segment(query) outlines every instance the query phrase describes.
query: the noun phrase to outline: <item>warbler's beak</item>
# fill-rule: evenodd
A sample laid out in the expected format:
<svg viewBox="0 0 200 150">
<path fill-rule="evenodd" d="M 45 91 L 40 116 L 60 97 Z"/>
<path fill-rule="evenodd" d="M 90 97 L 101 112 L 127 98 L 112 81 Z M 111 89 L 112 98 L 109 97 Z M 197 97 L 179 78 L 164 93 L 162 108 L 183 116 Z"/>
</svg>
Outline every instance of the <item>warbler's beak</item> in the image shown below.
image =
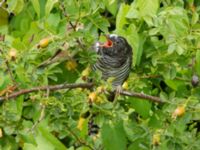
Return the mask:
<svg viewBox="0 0 200 150">
<path fill-rule="evenodd" d="M 109 36 L 110 35 L 103 35 L 106 37 L 107 41 L 101 45 L 101 46 L 106 48 L 114 46 L 113 45 L 113 43 Z"/>
</svg>

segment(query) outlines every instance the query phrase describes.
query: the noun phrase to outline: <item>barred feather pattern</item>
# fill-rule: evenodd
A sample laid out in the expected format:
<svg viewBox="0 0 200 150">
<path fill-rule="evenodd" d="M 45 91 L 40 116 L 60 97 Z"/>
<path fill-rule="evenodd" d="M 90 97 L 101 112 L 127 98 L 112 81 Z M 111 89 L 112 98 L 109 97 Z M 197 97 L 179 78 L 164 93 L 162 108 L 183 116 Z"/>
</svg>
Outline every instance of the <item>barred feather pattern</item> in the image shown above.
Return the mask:
<svg viewBox="0 0 200 150">
<path fill-rule="evenodd" d="M 116 35 L 111 35 L 110 37 L 114 44 L 113 47 L 109 48 L 97 47 L 98 48 L 97 51 L 100 56 L 100 57 L 96 63 L 96 64 L 93 65 L 93 69 L 96 70 L 98 70 L 102 72 L 102 79 L 105 80 L 106 80 L 111 77 L 114 77 L 114 80 L 112 81 L 112 85 L 115 89 L 118 86 L 122 85 L 124 81 L 128 78 L 130 72 L 132 61 L 132 50 L 130 46 L 124 38 Z M 115 42 L 115 41 L 119 41 L 120 42 Z"/>
</svg>

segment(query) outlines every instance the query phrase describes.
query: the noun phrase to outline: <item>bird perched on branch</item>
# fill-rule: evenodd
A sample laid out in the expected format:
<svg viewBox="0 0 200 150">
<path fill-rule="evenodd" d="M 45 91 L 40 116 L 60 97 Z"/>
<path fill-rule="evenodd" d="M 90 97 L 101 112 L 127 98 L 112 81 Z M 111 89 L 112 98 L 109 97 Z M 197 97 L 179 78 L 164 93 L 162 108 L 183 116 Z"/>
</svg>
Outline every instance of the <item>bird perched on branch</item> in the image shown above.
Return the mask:
<svg viewBox="0 0 200 150">
<path fill-rule="evenodd" d="M 108 78 L 113 77 L 112 85 L 114 90 L 110 94 L 109 98 L 107 98 L 111 101 L 113 101 L 115 96 L 115 92 L 114 91 L 118 92 L 122 89 L 122 85 L 124 81 L 128 78 L 131 68 L 132 60 L 132 49 L 125 38 L 114 34 L 109 34 L 111 35 L 106 35 L 107 40 L 106 42 L 102 44 L 99 42 L 96 43 L 95 48 L 96 52 L 101 56 L 93 66 L 93 70 L 98 70 L 102 72 L 102 79 L 106 81 Z"/>
</svg>

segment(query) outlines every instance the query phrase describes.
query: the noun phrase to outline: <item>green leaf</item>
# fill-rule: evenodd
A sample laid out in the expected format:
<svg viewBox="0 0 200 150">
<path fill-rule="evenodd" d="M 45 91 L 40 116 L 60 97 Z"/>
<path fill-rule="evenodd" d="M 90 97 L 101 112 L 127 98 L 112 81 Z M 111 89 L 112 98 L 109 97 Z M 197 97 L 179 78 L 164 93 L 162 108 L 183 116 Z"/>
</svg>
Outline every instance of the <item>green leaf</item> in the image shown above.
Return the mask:
<svg viewBox="0 0 200 150">
<path fill-rule="evenodd" d="M 37 13 L 38 18 L 40 18 L 40 5 L 39 0 L 31 0 L 32 3 L 36 13 Z"/>
<path fill-rule="evenodd" d="M 47 0 L 45 7 L 45 15 L 48 16 L 49 16 L 50 13 L 52 9 L 55 4 L 56 2 L 57 4 L 58 0 L 52 0 L 54 1 L 50 0 Z"/>
<path fill-rule="evenodd" d="M 135 63 L 138 67 L 140 65 L 141 59 L 143 52 L 143 46 L 146 40 L 146 35 L 144 34 L 140 34 L 139 37 L 139 42 L 138 49 L 135 50 L 135 54 L 136 58 L 134 60 L 135 62 L 134 65 Z"/>
<path fill-rule="evenodd" d="M 189 31 L 189 20 L 187 14 L 185 10 L 179 7 L 173 7 L 169 8 L 165 8 L 167 9 L 165 11 L 161 11 L 158 16 L 158 26 L 160 26 L 160 30 L 161 34 L 165 37 L 166 40 L 172 42 L 170 43 L 175 42 L 176 38 L 178 39 L 183 37 L 187 35 Z"/>
<path fill-rule="evenodd" d="M 175 81 L 171 80 L 165 80 L 165 83 L 171 88 L 176 91 L 178 88 L 178 87 Z"/>
<path fill-rule="evenodd" d="M 5 73 L 0 72 L 0 77 L 1 75 L 0 82 L 0 91 L 5 89 L 11 82 L 11 80 L 9 76 L 4 74 Z"/>
<path fill-rule="evenodd" d="M 67 148 L 56 138 L 46 129 L 48 128 L 46 128 L 41 125 L 38 127 L 38 131 L 35 137 L 36 141 L 36 144 L 30 143 L 25 143 L 24 146 L 24 150 L 48 150 L 46 149 L 51 150 L 66 150 Z"/>
<path fill-rule="evenodd" d="M 192 15 L 192 20 L 191 21 L 192 25 L 196 24 L 199 19 L 199 14 L 196 12 L 195 11 Z"/>
<path fill-rule="evenodd" d="M 96 14 L 93 14 L 89 16 L 86 17 L 85 24 L 87 26 L 88 30 L 93 30 L 90 28 L 93 28 L 97 30 L 98 29 L 100 29 L 102 32 L 107 33 L 108 33 L 108 28 L 110 25 L 108 21 L 109 20 L 107 20 L 100 15 L 99 13 L 94 13 Z"/>
<path fill-rule="evenodd" d="M 9 136 L 5 135 L 4 137 L 0 139 L 0 149 L 3 150 L 18 150 L 19 148 L 19 147 L 14 137 L 13 136 Z"/>
<path fill-rule="evenodd" d="M 145 118 L 148 118 L 150 114 L 151 109 L 151 105 L 152 105 L 150 102 L 142 100 L 138 98 L 133 98 L 131 97 L 127 100 L 131 103 L 131 107 L 134 108 L 137 113 L 140 113 L 138 114 Z"/>
<path fill-rule="evenodd" d="M 53 27 L 54 28 L 55 28 L 54 30 L 56 31 L 57 28 L 55 27 L 58 27 L 58 25 L 60 21 L 60 16 L 57 12 L 56 14 L 50 14 L 47 19 L 47 24 L 48 22 L 47 27 L 48 29 L 50 27 L 51 31 Z"/>
<path fill-rule="evenodd" d="M 42 149 L 38 149 L 35 145 L 28 143 L 24 143 L 23 149 L 26 150 L 40 150 Z M 50 150 L 51 150 L 51 149 L 50 148 Z"/>
<path fill-rule="evenodd" d="M 141 16 L 149 16 L 154 17 L 152 16 L 156 15 L 159 5 L 159 0 L 146 0 L 140 1 L 142 0 L 136 0 L 136 3 L 138 3 L 138 8 L 139 6 Z"/>
<path fill-rule="evenodd" d="M 128 23 L 125 17 L 126 17 L 126 15 L 129 10 L 130 6 L 123 3 L 124 4 L 121 4 L 117 15 L 116 18 L 116 32 L 119 32 L 119 30 L 122 30 L 124 25 L 127 23 Z"/>
<path fill-rule="evenodd" d="M 173 43 L 169 45 L 167 50 L 169 55 L 170 54 L 171 54 L 175 51 L 177 47 L 177 43 Z"/>
<path fill-rule="evenodd" d="M 135 0 L 131 5 L 131 7 L 127 15 L 128 18 L 139 18 L 137 19 L 143 18 L 148 25 L 153 25 L 153 23 L 152 18 L 155 17 L 156 14 L 159 6 L 159 0 Z"/>
<path fill-rule="evenodd" d="M 185 92 L 186 95 L 185 87 L 186 89 L 184 82 L 185 81 L 175 80 L 165 80 L 165 82 L 168 86 L 174 90 L 184 94 L 183 91 Z"/>
<path fill-rule="evenodd" d="M 136 141 L 137 140 L 142 138 L 142 139 L 147 135 L 147 131 L 143 126 L 139 125 L 135 122 L 132 121 L 132 119 L 127 121 L 126 119 L 124 122 L 124 128 L 128 139 L 132 142 Z"/>
<path fill-rule="evenodd" d="M 101 131 L 103 143 L 105 148 L 105 150 L 125 150 L 126 148 L 127 140 L 125 134 L 125 132 L 123 127 L 123 123 L 122 121 L 118 121 L 116 122 L 112 122 L 108 124 L 105 123 L 102 128 L 102 133 Z"/>
<path fill-rule="evenodd" d="M 118 1 L 116 0 L 110 0 L 112 1 L 108 0 L 104 0 L 104 3 L 106 7 L 111 14 L 115 16 L 117 12 L 118 8 Z"/>
<path fill-rule="evenodd" d="M 5 108 L 4 107 L 4 111 L 3 115 L 7 120 L 12 121 L 19 121 L 21 118 L 21 116 L 23 108 L 23 102 L 24 98 L 25 97 L 21 96 L 17 98 L 16 98 L 15 102 L 14 100 L 7 101 L 7 102 L 3 104 Z"/>
<path fill-rule="evenodd" d="M 11 11 L 9 12 L 13 12 L 16 16 L 18 14 L 23 10 L 24 6 L 24 0 L 10 0 L 12 1 L 8 1 L 8 4 L 9 8 L 7 8 Z"/>
<path fill-rule="evenodd" d="M 182 55 L 184 53 L 184 49 L 179 45 L 177 45 L 176 50 L 176 52 L 179 54 L 177 55 Z"/>
</svg>

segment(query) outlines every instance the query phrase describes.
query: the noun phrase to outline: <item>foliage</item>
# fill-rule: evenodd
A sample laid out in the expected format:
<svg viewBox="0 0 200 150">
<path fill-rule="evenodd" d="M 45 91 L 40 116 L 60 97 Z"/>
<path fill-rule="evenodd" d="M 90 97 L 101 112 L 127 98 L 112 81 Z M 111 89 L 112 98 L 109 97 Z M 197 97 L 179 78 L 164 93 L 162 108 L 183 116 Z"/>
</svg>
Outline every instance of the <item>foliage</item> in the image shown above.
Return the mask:
<svg viewBox="0 0 200 150">
<path fill-rule="evenodd" d="M 29 89 L 33 87 L 63 83 L 83 83 L 85 78 L 93 78 L 100 87 L 110 88 L 110 83 L 101 80 L 99 73 L 92 72 L 88 67 L 95 62 L 98 56 L 91 49 L 93 43 L 99 39 L 104 42 L 103 34 L 114 33 L 124 36 L 128 40 L 134 51 L 132 71 L 127 81 L 129 90 L 158 96 L 167 103 L 162 105 L 149 102 L 139 98 L 118 96 L 116 103 L 108 102 L 105 95 L 96 91 L 92 111 L 87 101 L 91 90 L 84 89 L 62 90 L 54 92 L 38 92 L 20 96 L 11 100 L 4 101 L 0 107 L 0 145 L 3 150 L 13 150 L 21 148 L 27 150 L 75 149 L 82 150 L 90 149 L 121 150 L 126 149 L 131 150 L 164 149 L 200 149 L 200 120 L 199 115 L 200 107 L 199 103 L 200 99 L 198 80 L 200 73 L 200 23 L 199 19 L 200 9 L 200 2 L 196 0 L 137 0 L 124 2 L 117 0 L 62 0 L 8 0 L 0 6 L 0 34 L 5 36 L 5 40 L 0 41 L 1 52 L 0 57 L 0 96 L 4 96 L 20 89 Z M 95 114 L 95 123 L 100 126 L 100 132 L 95 136 L 88 136 L 88 118 L 83 115 L 90 110 Z M 67 52 L 64 57 L 58 58 L 59 62 L 51 64 L 44 68 L 37 68 L 42 62 L 55 54 L 58 49 Z M 45 38 L 45 44 L 41 43 Z"/>
</svg>

